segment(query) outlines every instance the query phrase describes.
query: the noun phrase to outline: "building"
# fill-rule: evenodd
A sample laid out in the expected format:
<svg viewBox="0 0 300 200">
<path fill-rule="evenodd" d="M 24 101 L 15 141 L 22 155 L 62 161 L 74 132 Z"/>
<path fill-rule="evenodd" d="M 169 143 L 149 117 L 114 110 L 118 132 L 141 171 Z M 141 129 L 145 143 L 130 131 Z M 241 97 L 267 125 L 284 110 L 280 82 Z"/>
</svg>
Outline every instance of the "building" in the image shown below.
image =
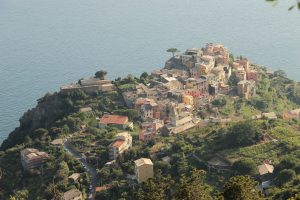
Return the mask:
<svg viewBox="0 0 300 200">
<path fill-rule="evenodd" d="M 101 128 L 105 128 L 106 126 L 110 126 L 115 127 L 119 129 L 123 130 L 127 128 L 133 129 L 133 123 L 129 121 L 127 116 L 111 115 L 106 114 L 102 116 L 103 117 L 99 119 L 99 127 Z"/>
<path fill-rule="evenodd" d="M 55 146 L 63 146 L 63 145 L 65 141 L 65 139 L 56 139 L 52 141 L 51 144 Z"/>
<path fill-rule="evenodd" d="M 236 71 L 235 73 L 236 77 L 238 80 L 239 81 L 247 80 L 246 79 L 246 70 L 245 72 L 244 68 L 239 67 Z"/>
<path fill-rule="evenodd" d="M 193 96 L 184 94 L 183 96 L 182 94 L 182 102 L 185 104 L 190 105 L 194 105 L 193 98 Z"/>
<path fill-rule="evenodd" d="M 218 83 L 216 82 L 212 83 L 210 83 L 209 86 L 209 94 L 213 96 L 217 95 L 218 93 Z"/>
<path fill-rule="evenodd" d="M 217 66 L 212 69 L 212 73 L 215 75 L 218 82 L 224 82 L 226 77 L 225 74 L 224 67 L 221 65 L 219 65 Z"/>
<path fill-rule="evenodd" d="M 76 182 L 80 177 L 80 173 L 74 173 L 68 177 L 68 179 L 74 182 Z"/>
<path fill-rule="evenodd" d="M 87 93 L 102 92 L 107 92 L 115 90 L 115 86 L 108 80 L 100 80 L 102 79 L 91 77 L 93 78 L 82 79 L 77 83 L 73 83 L 61 86 L 60 90 L 61 90 L 62 93 L 70 93 L 81 90 Z"/>
<path fill-rule="evenodd" d="M 250 70 L 247 72 L 247 80 L 252 80 L 257 82 L 259 77 L 259 74 L 257 70 L 252 70 L 254 69 Z"/>
<path fill-rule="evenodd" d="M 270 180 L 274 170 L 274 166 L 268 163 L 269 162 L 265 162 L 261 165 L 260 165 L 257 167 L 260 175 L 260 179 L 263 181 L 267 181 Z"/>
<path fill-rule="evenodd" d="M 256 93 L 255 85 L 255 81 L 250 80 L 252 81 L 243 80 L 238 83 L 237 91 L 239 96 L 244 98 L 249 99 L 255 95 Z"/>
<path fill-rule="evenodd" d="M 141 130 L 139 134 L 139 140 L 140 140 L 146 143 L 150 141 L 151 140 L 155 139 L 155 137 L 157 134 L 159 130 L 159 129 L 163 127 L 163 121 L 159 120 L 154 120 L 151 122 L 145 122 L 141 124 Z"/>
<path fill-rule="evenodd" d="M 65 200 L 83 200 L 82 193 L 77 189 L 72 189 L 64 193 L 63 198 Z"/>
<path fill-rule="evenodd" d="M 112 160 L 116 159 L 118 155 L 122 154 L 125 151 L 129 149 L 132 145 L 132 137 L 128 132 L 124 132 L 116 135 L 116 138 L 114 142 L 109 145 L 109 158 Z"/>
<path fill-rule="evenodd" d="M 283 118 L 286 119 L 299 119 L 300 117 L 300 109 L 294 109 L 296 110 L 292 110 L 283 112 Z"/>
<path fill-rule="evenodd" d="M 252 116 L 252 119 L 263 119 L 272 120 L 276 120 L 277 118 L 277 116 L 275 112 L 270 112 L 268 113 L 263 113 L 258 115 Z"/>
<path fill-rule="evenodd" d="M 22 167 L 23 165 L 24 169 L 29 170 L 43 165 L 43 164 L 46 160 L 48 158 L 48 154 L 45 152 L 41 152 L 36 149 L 31 148 L 27 148 L 21 151 L 21 157 Z"/>
<path fill-rule="evenodd" d="M 138 98 L 135 103 L 135 109 L 139 111 L 142 119 L 145 120 L 149 118 L 161 119 L 160 118 L 160 112 L 158 108 L 158 104 L 152 99 L 144 98 Z"/>
<path fill-rule="evenodd" d="M 199 119 L 193 117 L 192 113 L 189 112 L 184 109 L 180 109 L 180 104 L 177 104 L 171 103 L 169 106 L 170 113 L 169 114 L 170 123 L 164 126 L 161 131 L 163 135 L 177 134 L 187 130 L 194 127 L 199 123 Z"/>
<path fill-rule="evenodd" d="M 153 164 L 151 160 L 147 158 L 141 158 L 139 159 L 134 161 L 135 165 L 135 172 L 136 178 L 139 184 L 146 181 L 154 176 L 153 168 Z"/>
</svg>

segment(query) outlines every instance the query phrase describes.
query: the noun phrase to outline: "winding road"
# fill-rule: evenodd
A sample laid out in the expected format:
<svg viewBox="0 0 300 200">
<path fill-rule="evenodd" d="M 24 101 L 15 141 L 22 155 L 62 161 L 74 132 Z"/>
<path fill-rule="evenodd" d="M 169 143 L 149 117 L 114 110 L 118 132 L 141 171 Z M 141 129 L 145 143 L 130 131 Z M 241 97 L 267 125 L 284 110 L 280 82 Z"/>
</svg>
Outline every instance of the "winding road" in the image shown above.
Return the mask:
<svg viewBox="0 0 300 200">
<path fill-rule="evenodd" d="M 74 157 L 81 162 L 84 167 L 86 172 L 90 175 L 91 179 L 91 181 L 92 189 L 89 191 L 87 199 L 88 198 L 89 200 L 93 200 L 95 199 L 97 182 L 97 172 L 95 168 L 93 166 L 86 162 L 86 161 L 82 154 L 75 150 L 75 149 L 71 143 L 70 141 L 66 140 L 64 143 L 64 149 Z"/>
</svg>

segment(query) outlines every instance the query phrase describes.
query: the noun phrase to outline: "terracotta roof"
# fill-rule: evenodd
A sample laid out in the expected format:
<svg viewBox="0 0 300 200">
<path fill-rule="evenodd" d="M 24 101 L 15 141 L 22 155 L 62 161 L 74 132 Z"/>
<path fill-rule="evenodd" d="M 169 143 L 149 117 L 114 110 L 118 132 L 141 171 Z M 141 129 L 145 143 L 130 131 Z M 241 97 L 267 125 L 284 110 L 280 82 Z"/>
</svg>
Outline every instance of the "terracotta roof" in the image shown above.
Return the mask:
<svg viewBox="0 0 300 200">
<path fill-rule="evenodd" d="M 105 115 L 100 119 L 100 123 L 105 124 L 126 124 L 128 120 L 128 117 L 127 116 L 111 115 Z"/>
<path fill-rule="evenodd" d="M 99 187 L 101 186 L 97 187 L 96 188 L 96 192 L 100 192 L 105 190 L 113 188 L 112 187 L 112 185 L 105 185 L 103 186 Z"/>
<path fill-rule="evenodd" d="M 122 140 L 118 140 L 114 141 L 111 145 L 113 147 L 119 147 L 126 141 Z"/>
</svg>

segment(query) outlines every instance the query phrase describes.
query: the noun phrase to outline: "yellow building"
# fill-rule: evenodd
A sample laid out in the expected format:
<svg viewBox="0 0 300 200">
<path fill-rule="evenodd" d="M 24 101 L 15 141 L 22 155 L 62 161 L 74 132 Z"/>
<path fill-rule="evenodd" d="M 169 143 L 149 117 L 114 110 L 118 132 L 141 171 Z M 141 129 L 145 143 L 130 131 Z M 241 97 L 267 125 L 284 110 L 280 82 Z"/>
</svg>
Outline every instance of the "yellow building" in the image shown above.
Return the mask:
<svg viewBox="0 0 300 200">
<path fill-rule="evenodd" d="M 153 177 L 154 175 L 153 168 L 153 164 L 151 160 L 146 158 L 141 158 L 139 159 L 134 161 L 135 165 L 135 172 L 136 178 L 138 182 L 139 183 L 147 181 L 148 179 Z"/>
<path fill-rule="evenodd" d="M 183 95 L 182 98 L 182 102 L 185 104 L 189 105 L 193 105 L 194 104 L 193 100 L 193 96 L 189 95 Z"/>
</svg>

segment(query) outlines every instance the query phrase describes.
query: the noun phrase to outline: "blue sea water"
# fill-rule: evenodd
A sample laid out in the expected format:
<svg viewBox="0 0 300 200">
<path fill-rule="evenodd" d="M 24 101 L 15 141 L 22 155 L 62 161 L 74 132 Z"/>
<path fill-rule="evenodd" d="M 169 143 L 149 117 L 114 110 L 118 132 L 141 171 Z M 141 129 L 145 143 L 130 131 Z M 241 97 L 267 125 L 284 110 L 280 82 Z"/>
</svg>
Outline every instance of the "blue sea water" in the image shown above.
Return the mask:
<svg viewBox="0 0 300 200">
<path fill-rule="evenodd" d="M 206 42 L 221 43 L 228 47 L 234 54 L 247 56 L 254 63 L 261 64 L 276 69 L 284 69 L 291 78 L 300 80 L 300 11 L 287 12 L 288 7 L 295 1 L 283 0 L 275 7 L 263 0 L 153 0 L 146 1 L 138 0 L 0 0 L 0 144 L 18 124 L 18 119 L 26 110 L 36 105 L 36 100 L 48 91 L 58 91 L 61 84 L 74 82 L 83 77 L 92 76 L 95 71 L 102 69 L 109 71 L 109 79 L 130 74 L 138 75 L 145 71 L 149 72 L 153 69 L 162 67 L 170 55 L 164 51 L 170 47 L 176 47 L 182 51 L 190 47 L 202 47 Z"/>
</svg>

